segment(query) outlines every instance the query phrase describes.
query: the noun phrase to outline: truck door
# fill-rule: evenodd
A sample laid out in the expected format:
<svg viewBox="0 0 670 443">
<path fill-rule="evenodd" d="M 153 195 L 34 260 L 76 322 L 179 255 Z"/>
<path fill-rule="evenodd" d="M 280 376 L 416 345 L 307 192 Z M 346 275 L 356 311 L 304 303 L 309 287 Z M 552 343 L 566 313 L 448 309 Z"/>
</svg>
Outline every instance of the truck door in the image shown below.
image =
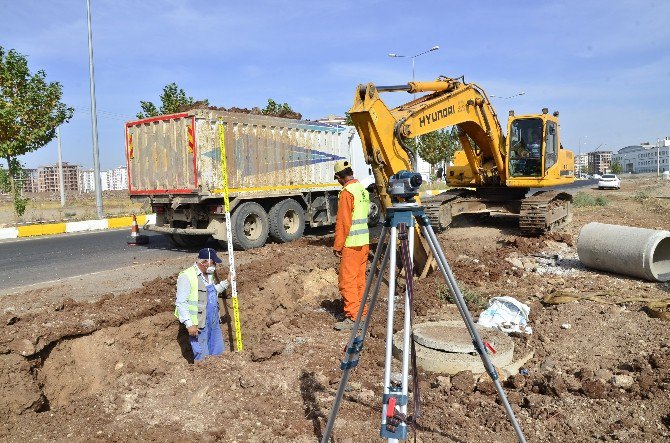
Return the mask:
<svg viewBox="0 0 670 443">
<path fill-rule="evenodd" d="M 145 119 L 126 123 L 126 145 L 129 180 L 129 191 L 131 195 L 152 194 L 189 194 L 197 192 L 198 186 L 196 154 L 197 146 L 194 127 L 195 121 L 194 117 L 184 113 Z"/>
</svg>

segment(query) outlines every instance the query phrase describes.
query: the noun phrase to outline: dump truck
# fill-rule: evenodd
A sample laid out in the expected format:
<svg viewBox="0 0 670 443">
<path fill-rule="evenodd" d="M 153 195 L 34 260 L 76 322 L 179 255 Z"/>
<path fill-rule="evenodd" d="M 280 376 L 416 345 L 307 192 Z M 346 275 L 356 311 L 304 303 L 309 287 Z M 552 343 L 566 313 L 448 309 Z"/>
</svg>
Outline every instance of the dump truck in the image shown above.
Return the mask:
<svg viewBox="0 0 670 443">
<path fill-rule="evenodd" d="M 259 115 L 207 110 L 195 110 L 132 121 L 125 123 L 126 151 L 130 199 L 148 201 L 156 215 L 156 224 L 144 228 L 167 235 L 176 246 L 193 248 L 203 245 L 212 237 L 223 243 L 226 239 L 223 175 L 227 173 L 233 247 L 242 250 L 263 246 L 269 238 L 278 242 L 289 242 L 301 237 L 306 226 L 315 227 L 335 224 L 340 185 L 334 180 L 333 163 L 344 158 L 350 161 L 356 177 L 374 193 L 374 179 L 371 169 L 365 164 L 360 138 L 353 127 Z M 373 194 L 369 222 L 373 225 L 379 222 L 379 199 Z"/>
</svg>

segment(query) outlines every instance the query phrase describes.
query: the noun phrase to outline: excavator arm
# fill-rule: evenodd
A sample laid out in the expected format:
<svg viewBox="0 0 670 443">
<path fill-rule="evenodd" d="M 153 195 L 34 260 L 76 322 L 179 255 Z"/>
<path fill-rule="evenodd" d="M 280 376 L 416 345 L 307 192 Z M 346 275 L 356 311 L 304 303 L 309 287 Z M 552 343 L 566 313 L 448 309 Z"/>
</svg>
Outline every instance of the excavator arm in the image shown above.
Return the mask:
<svg viewBox="0 0 670 443">
<path fill-rule="evenodd" d="M 366 162 L 371 165 L 376 183 L 376 188 L 384 209 L 392 205 L 386 189 L 390 177 L 402 170 L 415 170 L 412 160 L 414 153 L 407 147 L 406 140 L 449 127 L 456 127 L 462 150 L 455 152 L 454 165 L 448 168 L 447 180 L 450 185 L 476 189 L 476 191 L 463 189 L 441 194 L 439 201 L 424 205 L 430 218 L 439 224 L 438 229 L 449 224 L 452 216 L 464 213 L 491 212 L 518 214 L 521 232 L 536 236 L 570 219 L 570 195 L 553 191 L 538 193 L 526 199 L 526 192 L 533 187 L 547 187 L 569 183 L 574 180 L 574 165 L 572 152 L 562 149 L 558 135 L 558 112 L 549 117 L 547 108 L 541 114 L 517 116 L 510 112 L 508 129 L 512 146 L 508 147 L 501 125 L 487 95 L 478 85 L 453 78 L 441 77 L 433 82 L 415 82 L 394 86 L 359 85 L 356 90 L 353 105 L 349 112 L 361 138 Z M 395 92 L 428 93 L 396 108 L 389 109 L 380 97 L 380 92 Z M 414 262 L 420 275 L 425 275 L 430 265 L 429 253 L 424 239 L 419 236 L 421 241 L 416 243 Z M 531 143 L 531 134 L 535 134 L 538 140 Z"/>
<path fill-rule="evenodd" d="M 422 135 L 448 127 L 455 126 L 459 129 L 459 138 L 468 162 L 475 185 L 502 183 L 506 180 L 505 156 L 505 139 L 496 114 L 483 90 L 474 83 L 465 84 L 455 79 L 442 77 L 436 82 L 412 82 L 406 85 L 392 86 L 359 85 L 354 98 L 354 104 L 349 112 L 361 138 L 366 160 L 372 167 L 380 197 L 385 207 L 391 204 L 386 192 L 386 184 L 390 176 L 401 170 L 412 170 L 412 153 L 407 147 L 404 140 Z M 410 93 L 425 92 L 431 93 L 390 110 L 379 96 L 380 92 L 406 91 Z"/>
</svg>

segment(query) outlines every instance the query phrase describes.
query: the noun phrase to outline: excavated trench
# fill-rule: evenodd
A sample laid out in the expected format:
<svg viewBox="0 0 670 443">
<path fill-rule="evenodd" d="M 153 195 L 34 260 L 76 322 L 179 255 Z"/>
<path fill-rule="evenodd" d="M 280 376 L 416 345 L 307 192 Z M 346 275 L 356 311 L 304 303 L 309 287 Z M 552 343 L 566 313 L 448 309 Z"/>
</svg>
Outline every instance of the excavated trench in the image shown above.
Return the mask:
<svg viewBox="0 0 670 443">
<path fill-rule="evenodd" d="M 125 375 L 132 373 L 150 375 L 160 373 L 168 365 L 187 364 L 192 355 L 188 346 L 187 338 L 180 335 L 173 316 L 169 311 L 126 323 L 117 327 L 101 328 L 89 333 L 63 337 L 50 343 L 38 352 L 27 357 L 11 354 L 3 356 L 3 373 L 17 389 L 8 389 L 4 402 L 8 413 L 20 414 L 27 410 L 42 412 L 69 407 L 75 401 L 116 388 Z"/>
</svg>

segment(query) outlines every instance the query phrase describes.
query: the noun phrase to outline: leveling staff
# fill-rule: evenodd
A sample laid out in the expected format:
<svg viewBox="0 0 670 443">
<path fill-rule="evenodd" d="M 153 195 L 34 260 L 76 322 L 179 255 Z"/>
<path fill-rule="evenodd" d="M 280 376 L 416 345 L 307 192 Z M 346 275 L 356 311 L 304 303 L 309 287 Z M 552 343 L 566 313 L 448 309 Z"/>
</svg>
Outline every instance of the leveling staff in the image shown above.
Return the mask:
<svg viewBox="0 0 670 443">
<path fill-rule="evenodd" d="M 181 272 L 178 277 L 175 315 L 186 328 L 189 334 L 189 341 L 194 354 L 194 361 L 202 360 L 208 355 L 221 355 L 225 349 L 220 323 L 218 298 L 228 287 L 227 279 L 217 283 L 215 275 L 216 264 L 223 262 L 212 248 L 205 248 L 200 250 L 196 261 L 193 265 Z"/>
<path fill-rule="evenodd" d="M 370 198 L 369 193 L 358 180 L 354 178 L 352 168 L 347 160 L 336 161 L 334 166 L 335 178 L 343 187 L 339 195 L 333 251 L 335 255 L 341 259 L 338 280 L 338 285 L 344 304 L 344 318 L 334 325 L 337 330 L 351 330 L 360 306 L 366 283 L 366 268 L 369 250 L 369 243 L 368 216 L 370 205 Z M 362 314 L 366 315 L 367 306 Z"/>
</svg>

